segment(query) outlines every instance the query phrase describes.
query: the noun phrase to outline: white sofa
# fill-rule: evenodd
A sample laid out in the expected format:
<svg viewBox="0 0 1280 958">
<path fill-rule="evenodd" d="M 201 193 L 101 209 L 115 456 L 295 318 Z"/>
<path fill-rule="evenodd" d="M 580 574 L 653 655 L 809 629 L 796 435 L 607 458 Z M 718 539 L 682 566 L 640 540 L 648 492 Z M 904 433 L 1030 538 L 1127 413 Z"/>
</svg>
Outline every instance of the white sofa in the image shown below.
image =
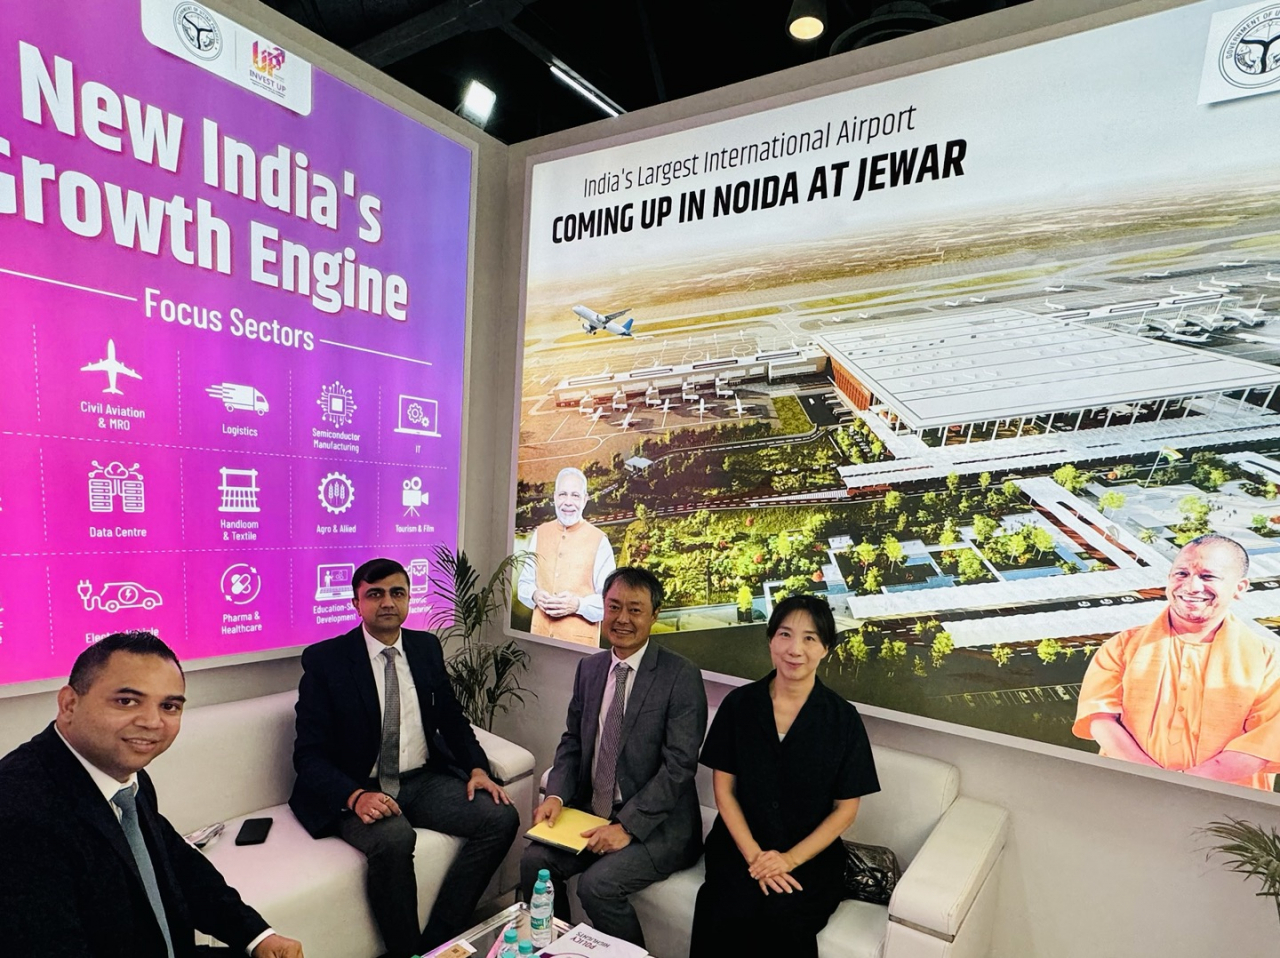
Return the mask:
<svg viewBox="0 0 1280 958">
<path fill-rule="evenodd" d="M 872 746 L 882 791 L 862 799 L 857 819 L 843 838 L 894 849 L 904 873 L 887 907 L 851 900 L 842 902 L 817 940 L 822 958 L 981 958 L 988 953 L 992 934 L 1000 861 L 1007 835 L 1008 813 L 1002 808 L 959 795 L 959 771 L 941 761 L 885 747 Z M 632 898 L 645 933 L 647 950 L 662 958 L 688 958 L 690 933 L 696 896 L 705 876 L 702 860 L 691 867 L 647 888 Z M 710 771 L 700 767 L 697 781 L 705 836 L 716 816 Z"/>
<path fill-rule="evenodd" d="M 181 732 L 171 749 L 148 767 L 157 787 L 161 811 L 182 834 L 216 821 L 227 823 L 223 836 L 205 849 L 208 857 L 232 886 L 280 932 L 303 941 L 308 958 L 374 958 L 384 951 L 367 904 L 364 857 L 336 837 L 312 840 L 286 805 L 295 778 L 292 765 L 295 691 L 240 701 L 190 709 L 184 715 Z M 491 763 L 495 778 L 504 782 L 526 829 L 533 799 L 533 755 L 525 749 L 478 728 L 475 732 Z M 461 840 L 419 828 L 415 856 L 420 918 L 424 924 Z M 244 818 L 270 817 L 275 821 L 265 844 L 236 847 L 233 839 Z M 518 881 L 519 845 L 517 841 L 484 896 L 489 900 L 514 888 Z"/>
</svg>

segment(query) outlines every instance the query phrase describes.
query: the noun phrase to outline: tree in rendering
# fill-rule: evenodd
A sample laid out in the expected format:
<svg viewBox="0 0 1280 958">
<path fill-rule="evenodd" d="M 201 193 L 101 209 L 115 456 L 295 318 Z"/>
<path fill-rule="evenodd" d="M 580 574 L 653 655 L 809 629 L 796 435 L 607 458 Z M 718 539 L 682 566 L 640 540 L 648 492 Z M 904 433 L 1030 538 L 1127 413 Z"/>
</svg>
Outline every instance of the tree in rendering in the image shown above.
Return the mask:
<svg viewBox="0 0 1280 958">
<path fill-rule="evenodd" d="M 1114 490 L 1108 490 L 1099 496 L 1099 506 L 1105 516 L 1109 511 L 1113 512 L 1123 507 L 1126 501 L 1126 496 L 1121 492 Z"/>
</svg>

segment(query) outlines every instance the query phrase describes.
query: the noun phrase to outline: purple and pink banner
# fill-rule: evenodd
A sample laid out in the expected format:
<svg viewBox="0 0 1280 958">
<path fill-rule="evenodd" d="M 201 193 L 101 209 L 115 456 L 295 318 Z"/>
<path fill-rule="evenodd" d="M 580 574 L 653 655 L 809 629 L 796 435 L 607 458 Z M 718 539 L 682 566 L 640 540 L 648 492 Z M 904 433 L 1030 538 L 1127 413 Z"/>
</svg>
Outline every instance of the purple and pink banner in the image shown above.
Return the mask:
<svg viewBox="0 0 1280 958">
<path fill-rule="evenodd" d="M 310 65 L 290 51 L 192 1 L 122 0 L 92 4 L 23 0 L 0 21 L 0 411 L 0 685 L 65 675 L 84 645 L 115 630 L 154 629 L 186 660 L 306 644 L 352 627 L 350 573 L 368 557 L 391 555 L 410 567 L 415 616 L 436 600 L 430 561 L 435 544 L 456 544 L 471 179 L 470 151 Z"/>
</svg>

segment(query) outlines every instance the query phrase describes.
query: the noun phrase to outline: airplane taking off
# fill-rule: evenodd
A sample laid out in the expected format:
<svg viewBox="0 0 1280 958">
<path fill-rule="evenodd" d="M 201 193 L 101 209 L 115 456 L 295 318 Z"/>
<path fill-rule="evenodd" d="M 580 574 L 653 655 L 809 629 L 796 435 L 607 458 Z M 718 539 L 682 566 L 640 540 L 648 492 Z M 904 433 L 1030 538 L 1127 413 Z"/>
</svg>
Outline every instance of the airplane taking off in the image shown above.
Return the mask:
<svg viewBox="0 0 1280 958">
<path fill-rule="evenodd" d="M 576 305 L 571 310 L 583 321 L 582 327 L 585 332 L 593 335 L 601 329 L 622 337 L 632 337 L 631 329 L 634 318 L 629 318 L 620 324 L 616 321 L 630 311 L 630 307 L 604 316 L 582 305 Z"/>
<path fill-rule="evenodd" d="M 116 358 L 114 341 L 109 338 L 107 348 L 107 356 L 103 359 L 80 368 L 83 371 L 99 371 L 106 372 L 108 377 L 108 387 L 103 392 L 122 396 L 122 392 L 117 386 L 117 376 L 122 375 L 141 380 L 140 374 L 126 366 Z"/>
</svg>

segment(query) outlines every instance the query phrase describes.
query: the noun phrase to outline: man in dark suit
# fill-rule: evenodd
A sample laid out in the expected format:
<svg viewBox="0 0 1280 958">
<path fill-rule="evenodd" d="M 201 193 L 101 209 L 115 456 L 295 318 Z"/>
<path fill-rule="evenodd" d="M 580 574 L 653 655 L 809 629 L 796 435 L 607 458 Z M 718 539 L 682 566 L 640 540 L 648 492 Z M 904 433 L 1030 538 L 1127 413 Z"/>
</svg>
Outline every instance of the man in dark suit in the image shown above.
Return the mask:
<svg viewBox="0 0 1280 958">
<path fill-rule="evenodd" d="M 533 842 L 521 858 L 521 885 L 530 894 L 539 869 L 548 868 L 554 884 L 557 917 L 570 920 L 564 881 L 579 872 L 578 895 L 592 925 L 606 933 L 644 946 L 643 932 L 628 896 L 697 860 L 701 846 L 701 818 L 695 785 L 698 755 L 708 721 L 705 691 L 699 669 L 683 657 L 648 641 L 664 593 L 654 574 L 634 566 L 615 569 L 605 582 L 602 630 L 613 648 L 579 662 L 566 724 L 547 783 L 547 796 L 534 812 L 534 822 L 555 821 L 565 804 L 593 812 L 611 823 L 585 832 L 587 850 L 578 855 Z"/>
<path fill-rule="evenodd" d="M 312 837 L 337 834 L 368 857 L 367 887 L 371 907 L 390 958 L 402 958 L 432 949 L 466 929 L 481 894 L 514 840 L 520 820 L 503 788 L 491 779 L 489 763 L 451 688 L 439 641 L 431 633 L 402 629 L 409 607 L 409 577 L 403 566 L 391 559 L 374 559 L 355 570 L 353 602 L 363 625 L 305 650 L 296 714 L 294 761 L 297 777 L 289 805 Z M 425 929 L 419 930 L 414 866 L 415 825 L 466 839 L 445 877 Z"/>
<path fill-rule="evenodd" d="M 142 768 L 168 748 L 179 732 L 186 682 L 174 653 L 151 633 L 116 633 L 87 648 L 76 660 L 68 684 L 57 693 L 58 715 L 48 728 L 0 760 L 0 952 L 8 958 L 191 958 L 199 953 L 193 937 L 196 928 L 232 946 L 234 952 L 260 958 L 302 958 L 301 944 L 276 934 L 254 910 L 246 905 L 201 853 L 187 845 L 157 810 L 155 788 Z"/>
</svg>

